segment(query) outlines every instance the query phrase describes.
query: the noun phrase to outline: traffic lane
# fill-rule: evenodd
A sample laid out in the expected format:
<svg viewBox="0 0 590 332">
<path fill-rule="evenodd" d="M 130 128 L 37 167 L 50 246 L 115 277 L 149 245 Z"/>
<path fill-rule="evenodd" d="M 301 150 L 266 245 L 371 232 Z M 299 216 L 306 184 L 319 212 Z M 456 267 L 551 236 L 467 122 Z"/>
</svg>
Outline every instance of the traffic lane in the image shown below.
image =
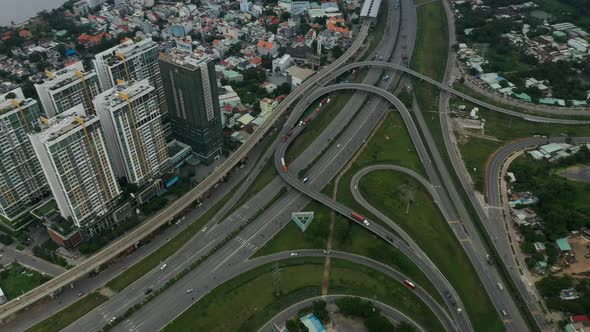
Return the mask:
<svg viewBox="0 0 590 332">
<path fill-rule="evenodd" d="M 339 299 L 353 297 L 372 302 L 375 307 L 381 310 L 382 315 L 394 321 L 396 324 L 403 321 L 413 326 L 418 331 L 425 332 L 425 330 L 418 324 L 406 315 L 394 308 L 382 302 L 372 299 L 359 296 L 355 296 L 342 294 L 331 294 L 333 295 L 319 296 L 310 298 L 293 305 L 290 307 L 282 311 L 274 317 L 261 328 L 257 331 L 262 332 L 274 332 L 273 326 L 283 326 L 287 320 L 297 315 L 300 310 L 311 306 L 316 301 L 324 301 L 332 303 Z"/>
<path fill-rule="evenodd" d="M 373 171 L 380 170 L 390 170 L 403 172 L 418 179 L 422 184 L 431 190 L 435 197 L 438 195 L 432 186 L 423 178 L 415 172 L 406 168 L 392 165 L 375 165 L 363 168 L 353 175 L 352 181 L 350 185 L 350 189 L 353 194 L 354 199 L 362 206 L 378 218 L 383 221 L 397 233 L 420 258 L 430 266 L 436 266 L 411 237 L 399 226 L 387 216 L 367 202 L 358 189 L 359 180 L 365 175 Z M 465 308 L 458 294 L 451 285 L 451 284 L 441 272 L 439 277 L 443 279 L 448 287 L 448 289 L 440 294 L 452 311 L 454 307 Z M 445 296 L 445 292 L 449 292 L 456 301 L 452 301 Z"/>
</svg>

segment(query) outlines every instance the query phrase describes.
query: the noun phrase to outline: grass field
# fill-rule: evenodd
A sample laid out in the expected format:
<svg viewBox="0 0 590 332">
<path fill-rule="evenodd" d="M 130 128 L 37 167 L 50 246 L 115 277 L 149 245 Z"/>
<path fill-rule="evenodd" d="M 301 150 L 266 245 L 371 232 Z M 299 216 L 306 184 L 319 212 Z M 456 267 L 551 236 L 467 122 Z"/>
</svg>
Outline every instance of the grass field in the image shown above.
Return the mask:
<svg viewBox="0 0 590 332">
<path fill-rule="evenodd" d="M 43 275 L 36 271 L 24 267 L 14 262 L 7 270 L 0 272 L 0 285 L 7 299 L 10 300 L 14 299 L 31 290 L 51 279 L 50 277 Z"/>
<path fill-rule="evenodd" d="M 448 29 L 444 9 L 440 1 L 435 1 L 417 7 L 417 13 L 418 27 L 414 52 L 412 56 L 411 68 L 421 73 L 438 81 L 442 80 L 446 64 L 448 51 Z M 414 91 L 418 102 L 434 138 L 439 146 L 442 146 L 442 135 L 439 122 L 438 114 L 438 98 L 439 90 L 428 83 L 414 80 Z"/>
<path fill-rule="evenodd" d="M 267 265 L 254 269 L 235 278 L 215 289 L 166 327 L 163 331 L 255 331 L 276 314 L 290 305 L 303 299 L 320 295 L 323 266 L 323 259 L 309 258 L 283 261 L 281 269 L 280 295 L 276 296 L 273 284 L 273 265 Z M 380 300 L 388 299 L 392 305 L 409 315 L 425 326 L 438 330 L 442 328 L 430 310 L 404 286 L 375 271 L 366 271 L 355 265 L 345 263 L 341 265 L 335 260 L 334 284 L 351 292 L 372 296 L 377 295 Z"/>
<path fill-rule="evenodd" d="M 336 218 L 333 241 L 333 250 L 349 252 L 370 258 L 383 263 L 407 275 L 429 291 L 431 295 L 442 303 L 442 299 L 430 282 L 414 263 L 398 250 L 360 226 L 337 213 Z M 273 253 L 297 249 L 327 249 L 327 240 L 329 232 L 330 216 L 330 210 L 319 203 L 314 201 L 307 205 L 304 211 L 311 211 L 315 213 L 313 221 L 304 233 L 292 222 L 286 226 L 270 241 L 263 247 L 256 252 L 255 257 L 267 255 Z"/>
<path fill-rule="evenodd" d="M 485 168 L 488 157 L 496 150 L 501 147 L 502 143 L 485 139 L 473 137 L 468 137 L 466 141 L 459 144 L 463 162 L 473 181 L 474 188 L 483 194 L 485 189 Z"/>
<path fill-rule="evenodd" d="M 197 220 L 192 223 L 182 232 L 177 235 L 172 239 L 149 255 L 107 283 L 106 286 L 113 291 L 118 292 L 126 287 L 150 271 L 181 248 L 186 243 L 213 217 L 230 198 L 231 193 L 229 193 Z"/>
<path fill-rule="evenodd" d="M 375 171 L 365 176 L 359 183 L 359 189 L 368 202 L 384 213 L 404 229 L 424 251 L 453 285 L 462 299 L 476 331 L 502 331 L 503 326 L 489 298 L 484 293 L 479 296 L 474 296 L 482 287 L 479 279 L 469 260 L 431 197 L 419 182 L 399 172 L 385 171 Z M 414 197 L 406 215 L 407 201 L 411 192 Z"/>
<path fill-rule="evenodd" d="M 94 292 L 77 301 L 55 314 L 26 330 L 26 332 L 56 332 L 60 331 L 90 311 L 108 300 L 108 298 L 96 292 Z"/>
</svg>

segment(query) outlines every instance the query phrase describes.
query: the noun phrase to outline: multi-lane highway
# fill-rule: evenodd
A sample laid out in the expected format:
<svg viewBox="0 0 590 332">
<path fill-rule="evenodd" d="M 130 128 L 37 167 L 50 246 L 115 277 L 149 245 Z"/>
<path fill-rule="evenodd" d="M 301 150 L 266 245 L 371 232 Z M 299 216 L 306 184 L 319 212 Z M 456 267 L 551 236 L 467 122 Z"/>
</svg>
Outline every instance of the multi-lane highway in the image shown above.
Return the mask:
<svg viewBox="0 0 590 332">
<path fill-rule="evenodd" d="M 504 322 L 509 330 L 520 331 L 528 329 L 520 314 L 516 305 L 510 295 L 499 290 L 496 285 L 501 279 L 497 271 L 486 263 L 484 258 L 486 254 L 485 248 L 466 211 L 465 206 L 459 209 L 459 215 L 453 219 L 460 222 L 449 222 L 450 226 L 463 247 L 479 275 L 483 284 L 498 312 L 507 311 Z M 416 149 L 429 177 L 439 192 L 441 203 L 448 207 L 446 211 L 453 211 L 453 206 L 434 167 L 435 163 L 441 173 L 447 187 L 456 205 L 461 206 L 461 202 L 457 202 L 458 192 L 454 189 L 454 185 L 450 180 L 450 175 L 446 180 L 443 172 L 448 172 L 437 150 L 433 139 L 421 117 L 417 116 L 419 124 L 425 137 L 426 142 L 434 158 L 434 164 L 431 159 L 418 131 L 407 109 L 396 97 L 385 91 L 376 87 L 362 84 L 352 84 L 348 83 L 329 86 L 315 92 L 310 98 L 318 98 L 323 94 L 344 89 L 352 89 L 370 92 L 380 95 L 395 105 L 402 115 Z M 349 216 L 348 211 L 344 208 L 330 202 L 317 193 L 307 187 L 289 172 L 281 174 L 286 181 L 298 190 L 331 207 L 338 208 L 341 213 Z M 279 169 L 281 168 L 280 159 L 285 154 L 280 145 L 275 156 L 275 166 Z M 290 129 L 291 122 L 287 122 L 286 130 Z"/>
<path fill-rule="evenodd" d="M 234 153 L 218 168 L 211 173 L 206 179 L 188 193 L 176 200 L 128 234 L 114 241 L 102 250 L 82 263 L 20 297 L 18 301 L 14 300 L 2 305 L 0 309 L 0 322 L 12 315 L 60 289 L 70 284 L 111 260 L 128 249 L 128 248 L 151 234 L 164 224 L 174 219 L 179 212 L 187 208 L 197 199 L 205 194 L 241 161 L 247 154 L 264 136 L 273 125 L 277 119 L 315 84 L 344 63 L 360 49 L 368 33 L 369 27 L 369 21 L 361 25 L 358 35 L 350 47 L 342 56 L 302 84 L 285 98 L 267 121 Z"/>
<path fill-rule="evenodd" d="M 279 179 L 271 183 L 268 187 L 269 189 L 264 191 L 257 195 L 240 208 L 225 221 L 217 226 L 211 227 L 205 233 L 205 238 L 216 237 L 220 237 L 220 234 L 227 234 L 229 226 L 237 224 L 231 220 L 238 221 L 258 217 L 254 223 L 240 234 L 226 249 L 222 250 L 220 255 L 214 256 L 225 257 L 224 259 L 219 258 L 211 259 L 215 263 L 206 264 L 205 268 L 215 269 L 217 266 L 220 271 L 224 262 L 236 261 L 243 258 L 242 250 L 248 253 L 246 259 L 257 246 L 252 245 L 250 241 L 244 240 L 249 238 L 248 234 L 250 234 L 249 228 L 260 228 L 260 222 L 258 219 L 262 219 L 269 224 L 276 220 L 275 216 L 283 217 L 288 219 L 288 213 L 296 209 L 288 210 L 284 207 L 295 208 L 292 204 L 293 200 L 306 204 L 308 200 L 302 196 L 295 194 L 289 194 L 283 199 L 281 199 L 269 209 L 269 214 L 265 213 L 259 217 L 253 215 L 259 207 L 264 206 L 268 200 L 274 196 L 273 192 L 276 193 L 283 185 Z M 95 311 L 103 314 L 102 318 L 100 314 L 95 317 L 96 319 L 90 318 L 95 314 L 93 313 L 71 326 L 76 326 L 80 327 L 85 326 L 89 327 L 98 326 L 93 322 L 104 323 L 106 318 L 118 315 L 131 305 L 140 301 L 142 296 L 133 293 L 129 287 L 129 291 L 125 290 L 116 298 L 124 298 L 121 302 L 113 301 L 109 301 L 98 310 Z M 155 279 L 159 274 L 163 281 L 170 277 L 167 272 L 155 271 L 145 276 L 145 280 L 141 279 L 136 282 L 138 289 L 145 289 L 150 285 L 149 280 L 152 275 Z M 186 263 L 199 256 L 183 256 L 185 262 L 176 262 L 172 261 L 168 266 L 173 266 L 179 270 L 186 265 Z M 367 77 L 373 80 L 373 82 L 377 81 L 380 74 L 379 70 L 372 70 Z M 392 45 L 386 45 L 386 48 L 380 47 L 379 51 L 383 54 L 391 53 Z M 171 305 L 171 312 L 182 312 L 184 307 Z M 367 134 L 377 121 L 372 118 L 371 122 L 367 122 Z M 334 134 L 340 131 L 346 121 L 341 121 L 341 126 L 333 131 Z M 355 106 L 350 108 L 358 108 L 363 102 L 356 99 Z M 134 325 L 134 319 L 130 319 L 122 325 L 128 324 L 128 326 Z M 348 155 L 338 159 L 341 162 L 351 157 Z M 354 114 L 354 112 L 349 111 L 341 113 L 344 115 Z M 391 16 L 395 16 L 400 13 L 392 10 Z M 186 245 L 190 248 L 195 248 L 196 244 Z M 397 25 L 391 25 L 390 29 L 397 29 Z M 303 154 L 312 155 L 317 150 Z M 146 311 L 149 311 L 152 306 L 147 306 Z M 157 304 L 152 307 L 159 308 Z M 148 326 L 151 322 L 145 322 Z M 377 107 L 377 102 L 373 107 Z M 158 324 L 162 324 L 161 320 Z M 399 20 L 394 21 L 399 23 Z M 292 196 L 295 195 L 297 199 Z M 275 230 L 278 231 L 280 227 Z M 237 247 L 234 246 L 239 243 Z"/>
</svg>

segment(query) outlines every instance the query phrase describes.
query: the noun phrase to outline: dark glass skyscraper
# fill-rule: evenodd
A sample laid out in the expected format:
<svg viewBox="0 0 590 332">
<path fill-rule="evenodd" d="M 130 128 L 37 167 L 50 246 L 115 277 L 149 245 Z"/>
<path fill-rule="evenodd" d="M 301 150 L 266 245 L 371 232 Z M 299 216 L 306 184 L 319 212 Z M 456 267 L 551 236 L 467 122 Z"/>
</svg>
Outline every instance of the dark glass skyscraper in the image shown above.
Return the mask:
<svg viewBox="0 0 590 332">
<path fill-rule="evenodd" d="M 172 137 L 192 147 L 193 152 L 203 163 L 208 165 L 221 156 L 223 140 L 222 126 L 217 89 L 214 63 L 212 59 L 206 56 L 200 56 L 194 53 L 185 52 L 177 49 L 173 49 L 160 54 L 160 69 L 172 132 Z"/>
</svg>

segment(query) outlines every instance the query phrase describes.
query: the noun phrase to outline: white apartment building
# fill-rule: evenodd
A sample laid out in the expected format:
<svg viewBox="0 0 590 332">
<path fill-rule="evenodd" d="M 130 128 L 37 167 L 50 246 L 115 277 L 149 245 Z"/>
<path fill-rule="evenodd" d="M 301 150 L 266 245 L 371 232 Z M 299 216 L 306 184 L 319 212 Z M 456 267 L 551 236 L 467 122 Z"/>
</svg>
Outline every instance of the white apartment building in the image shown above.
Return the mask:
<svg viewBox="0 0 590 332">
<path fill-rule="evenodd" d="M 32 131 L 39 123 L 39 118 L 41 114 L 38 103 L 32 99 L 24 97 L 21 87 L 0 95 L 0 213 L 6 218 L 10 220 L 16 219 L 39 202 L 49 194 L 49 188 L 42 171 L 40 163 L 37 159 L 31 143 L 28 138 L 27 133 Z"/>
<path fill-rule="evenodd" d="M 140 81 L 130 81 L 116 86 L 102 93 L 95 99 L 94 103 L 107 137 L 107 144 L 112 155 L 117 176 L 127 178 L 128 182 L 140 185 L 149 182 L 163 174 L 164 170 L 170 164 L 162 122 L 162 116 L 155 89 L 150 85 L 148 79 Z"/>
<path fill-rule="evenodd" d="M 105 136 L 98 117 L 86 115 L 81 104 L 50 119 L 46 120 L 41 132 L 30 134 L 29 137 L 42 168 L 60 212 L 63 218 L 72 220 L 76 227 L 83 228 L 94 226 L 95 222 L 108 214 L 114 206 L 115 201 L 121 192 L 106 145 Z"/>
<path fill-rule="evenodd" d="M 170 135 L 170 126 L 168 122 L 167 106 L 165 102 L 164 90 L 159 65 L 159 51 L 158 44 L 154 42 L 151 38 L 149 38 L 136 42 L 132 40 L 128 40 L 110 49 L 95 55 L 93 62 L 94 67 L 98 75 L 101 86 L 104 91 L 112 88 L 120 82 L 133 80 L 138 81 L 148 79 L 150 85 L 154 87 L 157 94 L 163 118 L 162 119 L 164 126 L 166 135 Z"/>
<path fill-rule="evenodd" d="M 48 117 L 52 117 L 82 103 L 87 114 L 94 114 L 92 102 L 95 96 L 101 92 L 98 77 L 94 71 L 86 72 L 81 61 L 79 61 L 55 72 L 46 71 L 47 77 L 42 84 L 34 84 L 45 113 Z"/>
</svg>

